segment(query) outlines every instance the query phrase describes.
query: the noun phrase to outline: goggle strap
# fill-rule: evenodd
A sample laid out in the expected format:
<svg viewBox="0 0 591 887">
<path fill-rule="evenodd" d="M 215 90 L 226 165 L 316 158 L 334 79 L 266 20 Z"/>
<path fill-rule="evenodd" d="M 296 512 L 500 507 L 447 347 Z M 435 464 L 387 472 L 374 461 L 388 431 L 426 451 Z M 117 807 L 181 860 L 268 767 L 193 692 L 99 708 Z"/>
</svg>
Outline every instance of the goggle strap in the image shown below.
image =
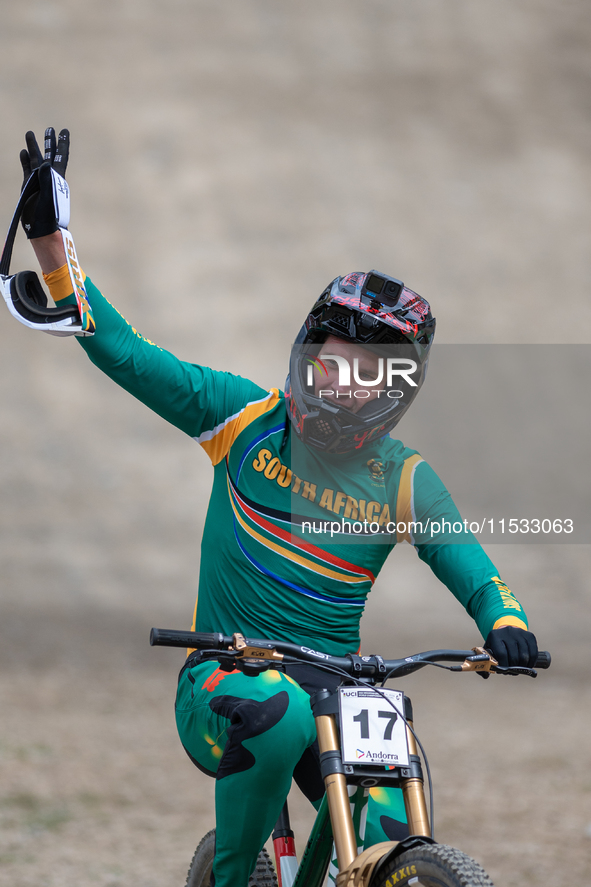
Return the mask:
<svg viewBox="0 0 591 887">
<path fill-rule="evenodd" d="M 0 274 L 8 277 L 14 242 L 18 229 L 18 225 L 25 204 L 30 197 L 40 190 L 38 179 L 38 171 L 37 169 L 32 172 L 23 189 L 16 207 L 13 216 L 8 232 L 0 261 Z"/>
<path fill-rule="evenodd" d="M 94 335 L 96 327 L 87 295 L 73 239 L 69 231 L 65 228 L 59 228 L 63 240 L 69 274 L 73 292 L 75 296 L 80 317 L 81 329 L 77 335 L 82 336 Z"/>
</svg>

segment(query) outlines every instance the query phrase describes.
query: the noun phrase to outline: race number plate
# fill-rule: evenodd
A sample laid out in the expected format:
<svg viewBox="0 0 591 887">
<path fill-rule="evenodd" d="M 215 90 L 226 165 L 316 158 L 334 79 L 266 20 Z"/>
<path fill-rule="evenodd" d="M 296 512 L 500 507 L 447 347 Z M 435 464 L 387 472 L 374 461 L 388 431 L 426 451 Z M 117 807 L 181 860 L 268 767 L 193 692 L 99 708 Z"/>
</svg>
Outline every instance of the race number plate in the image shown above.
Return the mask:
<svg viewBox="0 0 591 887">
<path fill-rule="evenodd" d="M 340 687 L 339 692 L 343 763 L 359 765 L 370 764 L 380 764 L 405 767 L 409 765 L 408 749 L 405 724 L 401 716 L 404 712 L 403 692 L 386 689 L 378 692 L 370 688 L 348 687 Z"/>
</svg>

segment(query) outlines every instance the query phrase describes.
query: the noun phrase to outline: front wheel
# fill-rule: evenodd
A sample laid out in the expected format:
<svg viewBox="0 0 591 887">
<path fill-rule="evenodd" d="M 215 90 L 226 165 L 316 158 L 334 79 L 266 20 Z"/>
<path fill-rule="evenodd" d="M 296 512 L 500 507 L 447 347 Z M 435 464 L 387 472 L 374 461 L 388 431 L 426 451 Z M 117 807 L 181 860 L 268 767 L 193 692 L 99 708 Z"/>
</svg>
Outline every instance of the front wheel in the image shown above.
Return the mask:
<svg viewBox="0 0 591 887">
<path fill-rule="evenodd" d="M 187 878 L 186 887 L 209 887 L 215 852 L 215 829 L 208 832 L 199 843 L 192 859 Z M 259 854 L 255 869 L 249 879 L 249 887 L 277 887 L 277 881 L 274 869 L 268 854 L 264 848 Z"/>
<path fill-rule="evenodd" d="M 370 887 L 427 887 L 494 887 L 489 877 L 478 863 L 460 851 L 446 845 L 428 844 L 407 851 L 387 862 L 374 873 Z"/>
</svg>

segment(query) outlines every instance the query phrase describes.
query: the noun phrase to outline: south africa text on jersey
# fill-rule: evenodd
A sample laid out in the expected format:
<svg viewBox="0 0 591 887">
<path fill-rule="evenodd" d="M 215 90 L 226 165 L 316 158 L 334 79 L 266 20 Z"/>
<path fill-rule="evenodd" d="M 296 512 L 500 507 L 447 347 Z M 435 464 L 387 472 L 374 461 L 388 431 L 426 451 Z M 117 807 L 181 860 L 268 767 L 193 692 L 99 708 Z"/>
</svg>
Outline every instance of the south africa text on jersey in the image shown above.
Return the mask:
<svg viewBox="0 0 591 887">
<path fill-rule="evenodd" d="M 325 487 L 319 497 L 317 485 L 299 477 L 268 449 L 261 448 L 252 464 L 253 468 L 264 475 L 268 479 L 275 482 L 281 487 L 286 488 L 291 487 L 291 492 L 345 519 L 376 522 L 381 526 L 385 526 L 391 521 L 389 504 L 373 500 L 357 499 L 341 491 Z"/>
</svg>

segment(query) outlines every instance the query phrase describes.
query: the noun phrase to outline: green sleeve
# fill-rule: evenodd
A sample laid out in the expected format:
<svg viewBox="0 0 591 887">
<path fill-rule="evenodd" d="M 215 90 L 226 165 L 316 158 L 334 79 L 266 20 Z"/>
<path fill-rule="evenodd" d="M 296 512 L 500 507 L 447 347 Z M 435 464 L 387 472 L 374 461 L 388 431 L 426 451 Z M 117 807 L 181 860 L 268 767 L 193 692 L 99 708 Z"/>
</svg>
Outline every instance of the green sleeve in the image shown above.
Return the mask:
<svg viewBox="0 0 591 887">
<path fill-rule="evenodd" d="M 422 532 L 416 532 L 414 541 L 420 559 L 427 563 L 440 581 L 444 583 L 475 621 L 484 639 L 500 618 L 508 623 L 527 629 L 527 618 L 522 606 L 499 576 L 498 571 L 472 533 L 467 529 L 457 508 L 445 486 L 430 466 L 424 461 L 417 465 L 414 478 L 414 509 L 417 525 L 422 525 Z M 433 532 L 433 523 L 441 528 L 438 533 Z"/>
<path fill-rule="evenodd" d="M 85 283 L 96 324 L 95 336 L 78 339 L 91 361 L 119 385 L 163 418 L 191 436 L 197 438 L 212 431 L 242 410 L 248 404 L 269 395 L 264 389 L 241 377 L 180 360 L 141 335 L 101 294 L 87 276 Z"/>
</svg>

